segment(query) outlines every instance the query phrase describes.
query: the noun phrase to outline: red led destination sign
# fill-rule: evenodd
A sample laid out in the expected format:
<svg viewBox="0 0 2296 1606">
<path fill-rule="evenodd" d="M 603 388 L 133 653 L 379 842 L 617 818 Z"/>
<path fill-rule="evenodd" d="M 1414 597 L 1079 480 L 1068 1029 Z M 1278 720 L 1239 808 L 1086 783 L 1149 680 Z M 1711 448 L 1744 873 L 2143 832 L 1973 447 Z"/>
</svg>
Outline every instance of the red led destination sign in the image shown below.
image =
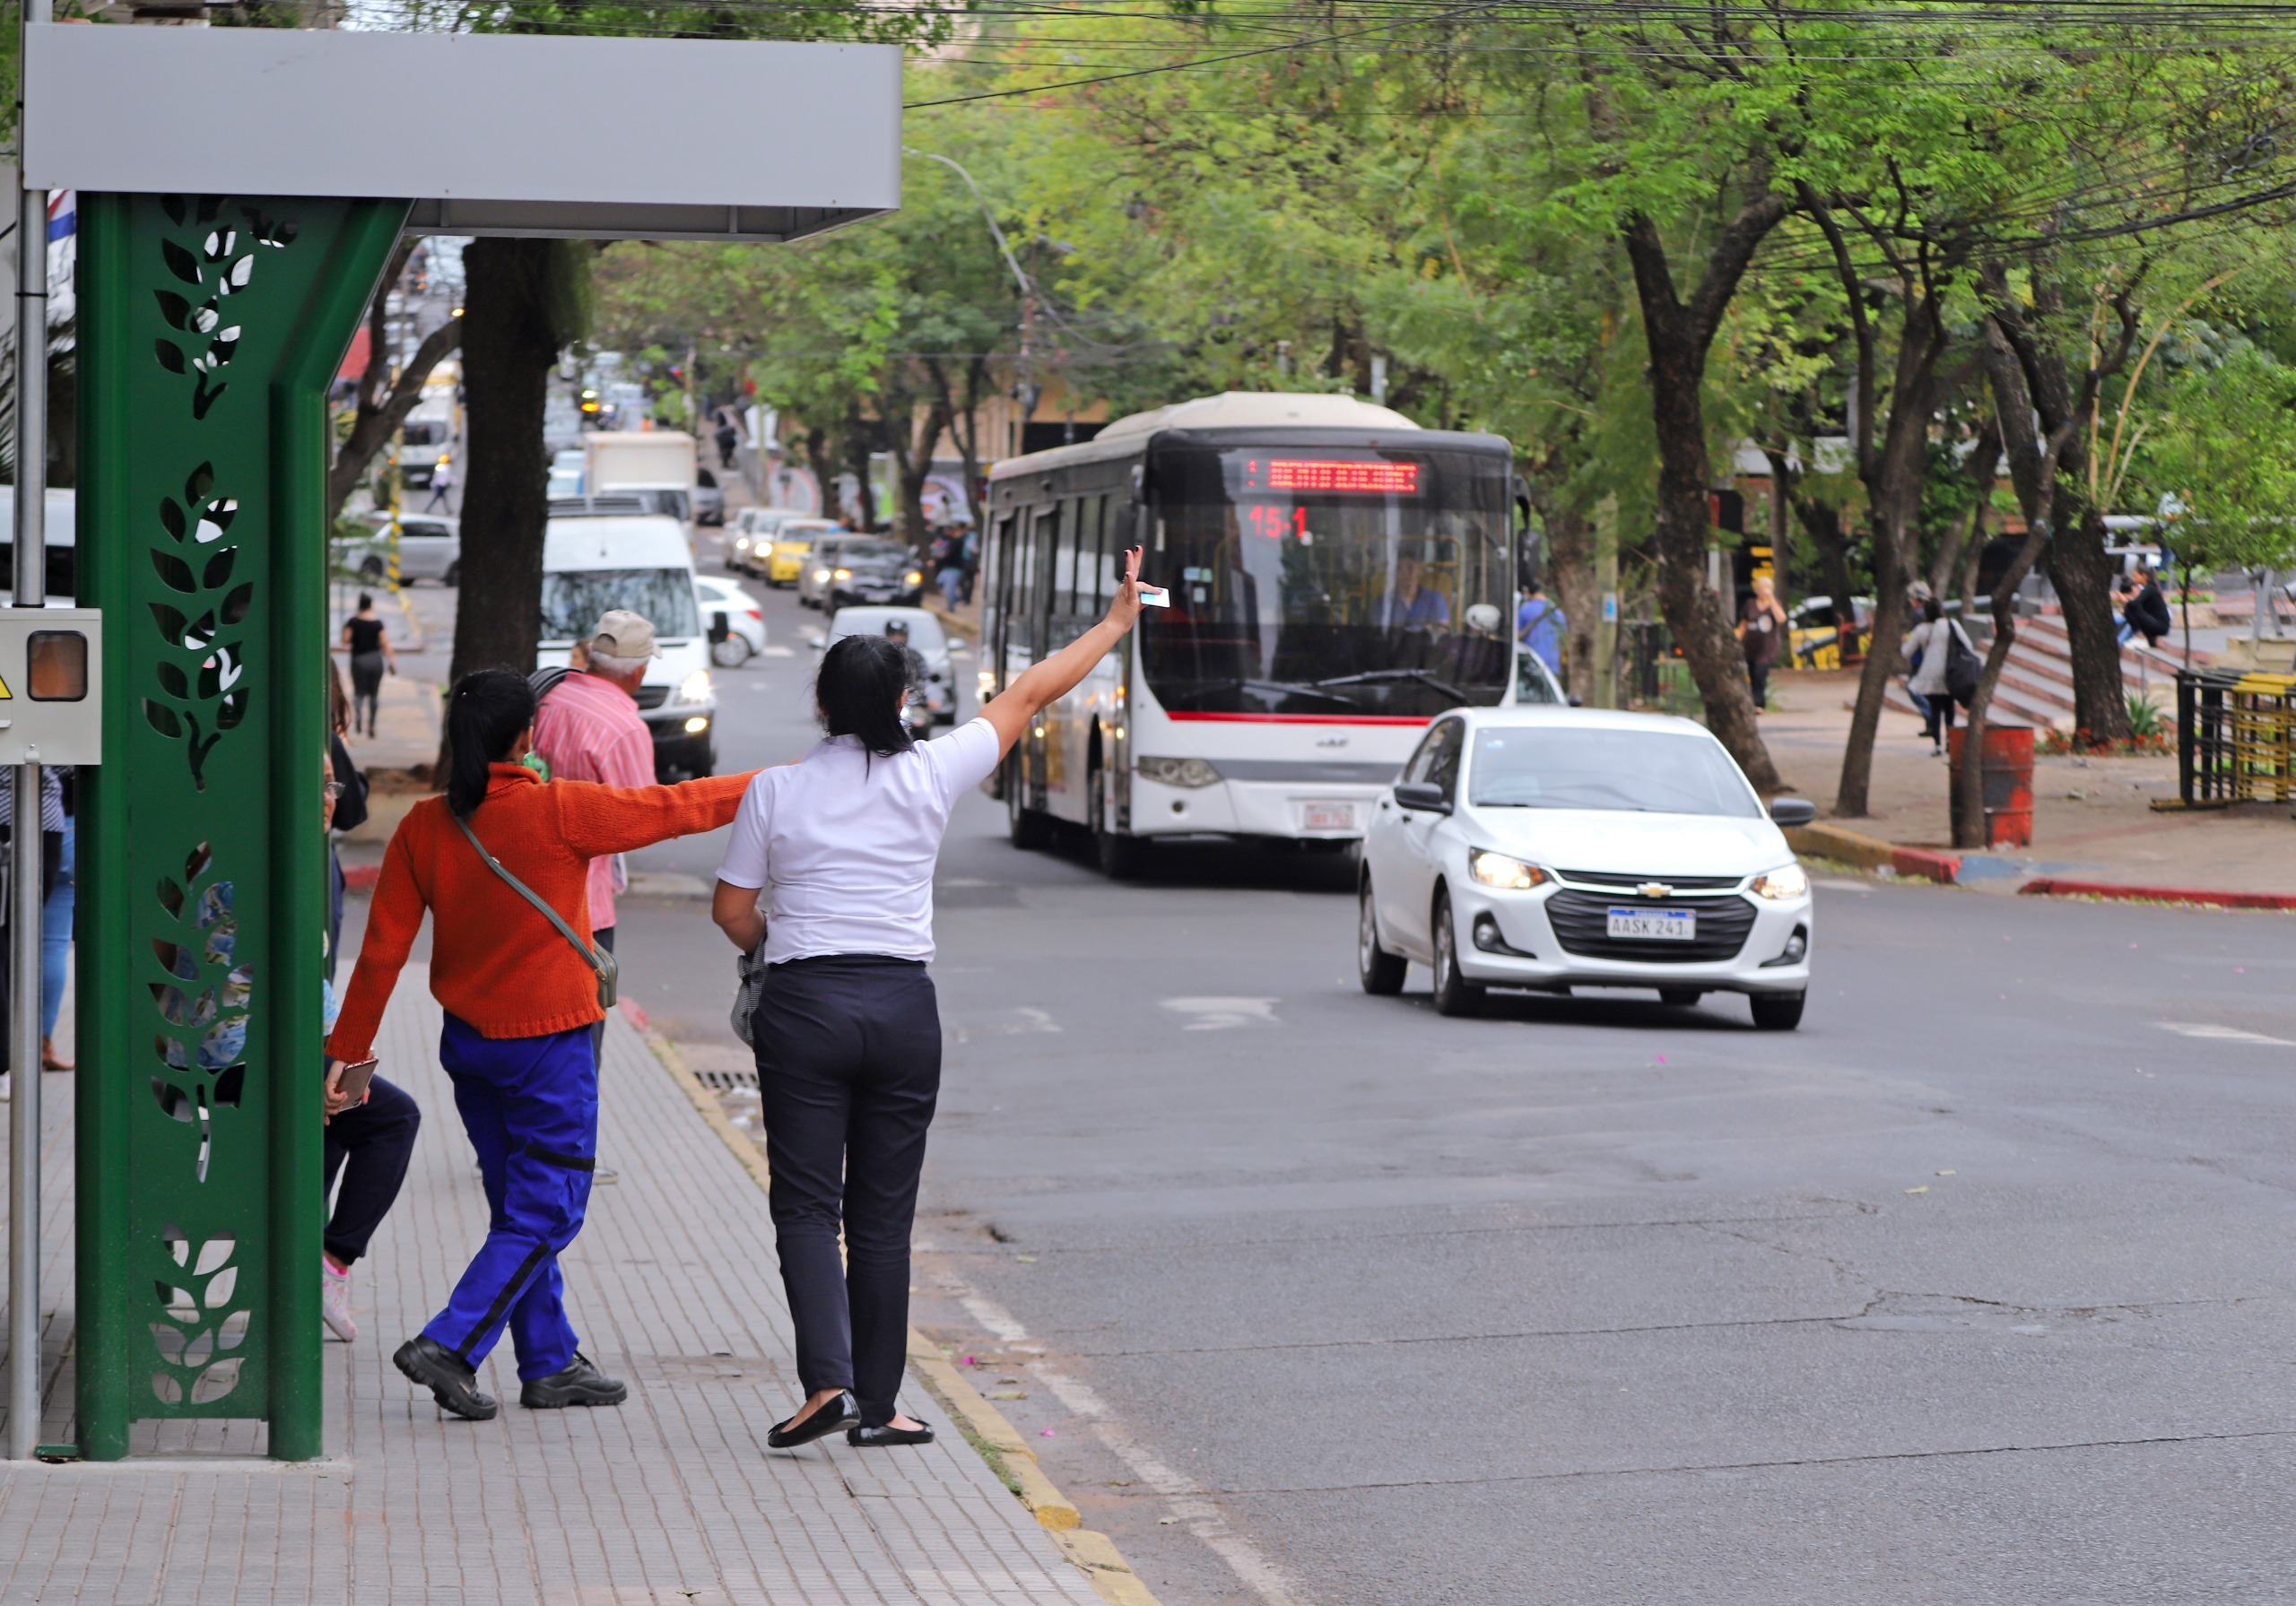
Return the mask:
<svg viewBox="0 0 2296 1606">
<path fill-rule="evenodd" d="M 1276 458 L 1248 460 L 1248 489 L 1328 494 L 1415 495 L 1419 490 L 1420 464 L 1405 462 Z"/>
</svg>

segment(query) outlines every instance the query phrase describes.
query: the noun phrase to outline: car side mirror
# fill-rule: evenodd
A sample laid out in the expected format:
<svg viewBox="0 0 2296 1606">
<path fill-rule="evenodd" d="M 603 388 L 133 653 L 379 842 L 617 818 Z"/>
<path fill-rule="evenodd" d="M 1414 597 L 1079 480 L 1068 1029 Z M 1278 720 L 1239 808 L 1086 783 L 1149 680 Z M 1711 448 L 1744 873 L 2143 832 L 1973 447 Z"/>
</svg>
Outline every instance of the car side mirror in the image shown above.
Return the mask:
<svg viewBox="0 0 2296 1606">
<path fill-rule="evenodd" d="M 729 638 L 731 632 L 727 613 L 723 611 L 714 611 L 710 617 L 711 621 L 708 633 L 708 639 L 713 646 L 721 643 Z"/>
<path fill-rule="evenodd" d="M 1584 700 L 1580 696 L 1574 694 L 1569 694 L 1566 699 L 1567 705 L 1573 708 L 1583 708 Z"/>
<path fill-rule="evenodd" d="M 1423 782 L 1397 782 L 1393 788 L 1393 795 L 1398 805 L 1407 810 L 1423 811 L 1448 815 L 1453 812 L 1452 804 L 1439 786 Z"/>
<path fill-rule="evenodd" d="M 1808 799 L 1791 796 L 1779 796 L 1771 799 L 1768 806 L 1768 812 L 1773 822 L 1782 827 L 1808 825 L 1817 818 L 1816 803 Z"/>
</svg>

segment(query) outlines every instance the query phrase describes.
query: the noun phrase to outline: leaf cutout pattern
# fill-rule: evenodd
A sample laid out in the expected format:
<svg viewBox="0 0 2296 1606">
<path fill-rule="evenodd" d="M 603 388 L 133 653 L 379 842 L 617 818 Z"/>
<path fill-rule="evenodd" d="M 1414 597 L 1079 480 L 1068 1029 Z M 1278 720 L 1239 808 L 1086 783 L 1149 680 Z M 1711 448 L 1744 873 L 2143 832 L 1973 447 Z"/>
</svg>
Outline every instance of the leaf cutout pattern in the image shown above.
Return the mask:
<svg viewBox="0 0 2296 1606">
<path fill-rule="evenodd" d="M 160 734 L 171 739 L 180 738 L 184 733 L 183 724 L 173 710 L 149 699 L 144 699 L 143 705 L 148 722 Z"/>
<path fill-rule="evenodd" d="M 189 698 L 190 692 L 189 681 L 181 666 L 172 662 L 162 661 L 155 665 L 155 673 L 163 690 L 171 697 L 180 700 Z"/>
<path fill-rule="evenodd" d="M 238 1268 L 228 1267 L 213 1278 L 207 1288 L 204 1302 L 207 1307 L 213 1309 L 223 1305 L 229 1301 L 235 1289 L 238 1277 Z"/>
<path fill-rule="evenodd" d="M 223 549 L 210 559 L 200 577 L 199 585 L 204 588 L 213 589 L 228 583 L 238 556 L 239 549 L 235 546 Z"/>
<path fill-rule="evenodd" d="M 236 1386 L 244 1359 L 236 1357 L 215 1362 L 198 1376 L 189 1392 L 189 1401 L 195 1404 L 212 1403 L 229 1395 Z"/>
<path fill-rule="evenodd" d="M 250 1321 L 251 1312 L 241 1310 L 231 1313 L 218 1327 L 217 1337 L 219 1347 L 225 1350 L 234 1349 L 242 1341 Z"/>
<path fill-rule="evenodd" d="M 210 1238 L 202 1244 L 194 1271 L 195 1276 L 208 1276 L 227 1264 L 236 1246 L 236 1237 L 227 1234 Z M 218 1302 L 212 1292 L 208 1302 L 212 1306 Z"/>
<path fill-rule="evenodd" d="M 175 591 L 189 594 L 201 588 L 189 566 L 182 560 L 161 549 L 153 548 L 150 553 L 155 569 L 163 584 Z"/>
<path fill-rule="evenodd" d="M 162 1359 L 172 1365 L 181 1364 L 184 1350 L 184 1336 L 179 1329 L 162 1323 L 153 1323 L 149 1324 L 153 1340 Z"/>
<path fill-rule="evenodd" d="M 161 242 L 162 256 L 168 269 L 180 280 L 196 287 L 204 282 L 199 261 L 194 255 L 174 241 L 164 239 Z"/>
<path fill-rule="evenodd" d="M 182 374 L 188 370 L 183 352 L 173 343 L 159 338 L 155 343 L 155 355 L 161 367 L 174 373 Z"/>
</svg>

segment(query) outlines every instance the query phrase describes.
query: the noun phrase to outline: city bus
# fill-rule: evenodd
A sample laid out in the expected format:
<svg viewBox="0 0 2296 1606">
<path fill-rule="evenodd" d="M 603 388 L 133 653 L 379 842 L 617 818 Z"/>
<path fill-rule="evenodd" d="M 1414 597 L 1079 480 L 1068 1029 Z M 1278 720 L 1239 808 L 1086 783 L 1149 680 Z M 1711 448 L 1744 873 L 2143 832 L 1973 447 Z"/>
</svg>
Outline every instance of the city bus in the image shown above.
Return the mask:
<svg viewBox="0 0 2296 1606">
<path fill-rule="evenodd" d="M 1144 547 L 1143 580 L 1169 589 L 1170 608 L 1147 610 L 1126 642 L 1035 724 L 987 787 L 1005 803 L 1013 843 L 1041 846 L 1060 820 L 1090 829 L 1108 873 L 1130 874 L 1146 838 L 1212 835 L 1344 847 L 1363 836 L 1373 805 L 1438 712 L 1514 700 L 1513 594 L 1516 497 L 1509 444 L 1496 436 L 1424 430 L 1393 411 L 1342 395 L 1228 393 L 1118 419 L 1092 439 L 1005 461 L 992 470 L 986 503 L 980 691 L 985 699 L 1100 618 L 1118 581 L 1124 548 Z"/>
</svg>

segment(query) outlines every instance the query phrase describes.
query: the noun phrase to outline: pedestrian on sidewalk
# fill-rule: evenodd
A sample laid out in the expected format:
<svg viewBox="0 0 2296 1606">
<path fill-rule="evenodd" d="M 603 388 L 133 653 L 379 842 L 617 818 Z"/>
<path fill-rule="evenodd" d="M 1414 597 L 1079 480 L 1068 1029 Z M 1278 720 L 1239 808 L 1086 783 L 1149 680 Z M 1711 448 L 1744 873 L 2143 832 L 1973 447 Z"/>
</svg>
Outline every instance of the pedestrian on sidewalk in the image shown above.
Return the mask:
<svg viewBox="0 0 2296 1606">
<path fill-rule="evenodd" d="M 2173 620 L 2157 577 L 2140 561 L 2131 576 L 2120 611 L 2122 621 L 2118 639 L 2124 644 L 2138 634 L 2144 635 L 2149 647 L 2155 647 L 2173 630 Z"/>
<path fill-rule="evenodd" d="M 424 509 L 425 513 L 438 511 L 443 508 L 451 512 L 449 494 L 454 483 L 454 473 L 451 457 L 442 455 L 434 467 L 430 483 L 430 499 Z"/>
<path fill-rule="evenodd" d="M 896 1411 L 905 1359 L 911 1228 L 926 1137 L 938 1094 L 943 1038 L 932 978 L 932 875 L 955 800 L 992 774 L 1035 716 L 1077 684 L 1123 638 L 1138 616 L 1140 549 L 1127 552 L 1124 581 L 1101 623 L 1022 673 L 976 718 L 942 740 L 918 745 L 902 724 L 911 673 L 904 650 L 883 636 L 844 636 L 823 655 L 814 692 L 824 738 L 797 764 L 759 773 L 744 797 L 715 892 L 712 917 L 744 956 L 759 951 L 768 969 L 752 1025 L 770 1169 L 770 1201 L 805 1402 L 768 1434 L 769 1446 L 792 1448 L 842 1428 L 856 1446 L 929 1443 L 932 1428 Z"/>
<path fill-rule="evenodd" d="M 377 613 L 371 594 L 361 592 L 354 614 L 344 624 L 340 643 L 350 654 L 352 687 L 352 727 L 357 729 L 362 710 L 365 723 L 364 735 L 375 738 L 380 686 L 386 669 L 395 676 L 397 673 L 395 652 L 390 643 L 386 624 Z"/>
<path fill-rule="evenodd" d="M 1752 595 L 1744 604 L 1735 632 L 1743 649 L 1753 705 L 1759 712 L 1767 708 L 1767 681 L 1787 632 L 1787 614 L 1776 597 L 1773 577 L 1761 574 L 1753 579 Z"/>
<path fill-rule="evenodd" d="M 343 737 L 349 727 L 350 703 L 343 687 L 342 677 L 329 660 L 330 784 L 336 788 L 330 813 L 330 829 L 327 834 L 329 895 L 327 937 L 326 979 L 331 987 L 335 979 L 346 887 L 336 843 L 337 836 L 364 824 L 370 816 L 370 786 L 368 777 L 357 767 Z"/>
<path fill-rule="evenodd" d="M 0 854 L 4 854 L 9 874 L 26 872 L 39 875 L 43 907 L 54 894 L 61 874 L 65 829 L 64 770 L 53 766 L 43 768 L 40 791 L 41 832 L 29 856 L 13 842 L 15 767 L 0 765 Z M 0 1100 L 10 1097 L 13 1032 L 11 1014 L 13 988 L 0 987 Z M 0 897 L 0 966 L 13 967 L 15 941 L 42 942 L 43 930 L 18 933 L 11 925 L 13 898 Z M 7 876 L 0 876 L 0 890 L 7 885 Z"/>
<path fill-rule="evenodd" d="M 396 1201 L 409 1166 L 421 1120 L 420 1107 L 409 1093 L 378 1075 L 370 1079 L 362 1098 L 355 1103 L 331 1074 L 325 1093 L 323 1197 L 333 1194 L 335 1201 L 323 1234 L 321 1315 L 327 1328 L 344 1342 L 354 1341 L 358 1332 L 350 1307 L 350 1271 L 367 1251 L 374 1233 Z M 341 741 L 333 737 L 325 767 L 324 818 L 330 838 L 354 791 L 340 779 Z M 330 933 L 326 978 L 322 981 L 324 1025 L 331 1033 L 340 1014 L 333 983 L 339 912 Z M 357 792 L 363 807 L 363 783 Z"/>
<path fill-rule="evenodd" d="M 54 1042 L 74 936 L 76 901 L 76 775 L 70 768 L 59 767 L 59 790 L 64 821 L 57 858 L 57 876 L 44 898 L 42 908 L 42 1071 L 74 1071 L 74 1063 L 62 1057 Z"/>
<path fill-rule="evenodd" d="M 652 622 L 634 612 L 614 608 L 602 614 L 590 636 L 576 646 L 572 669 L 540 671 L 529 678 L 538 696 L 533 743 L 554 779 L 578 780 L 625 788 L 649 786 L 656 779 L 651 733 L 638 710 L 637 693 L 650 663 L 660 655 Z M 610 952 L 614 949 L 615 897 L 629 884 L 623 858 L 617 854 L 591 861 L 586 889 L 594 942 Z"/>
<path fill-rule="evenodd" d="M 1967 708 L 1973 687 L 1974 648 L 1958 621 L 1946 616 L 1934 595 L 1922 605 L 1922 621 L 1902 639 L 1902 648 L 1909 661 L 1918 653 L 1918 666 L 1909 678 L 1908 690 L 1924 701 L 1926 710 L 1925 734 L 1933 742 L 1933 757 L 1944 754 L 1946 734 L 1952 727 L 1956 704 Z"/>
<path fill-rule="evenodd" d="M 1522 596 L 1516 613 L 1516 634 L 1518 643 L 1559 677 L 1563 670 L 1561 662 L 1563 633 L 1567 622 L 1561 608 L 1543 595 L 1543 584 L 1536 577 L 1523 581 Z"/>
<path fill-rule="evenodd" d="M 631 789 L 544 779 L 532 747 L 535 699 L 526 678 L 507 670 L 481 670 L 458 681 L 448 699 L 446 735 L 452 761 L 447 794 L 417 803 L 391 838 L 372 901 L 363 945 L 327 1052 L 338 1063 L 364 1059 L 427 909 L 433 913 L 430 990 L 446 1012 L 439 1053 L 482 1171 L 491 1211 L 489 1234 L 442 1309 L 395 1354 L 395 1363 L 449 1412 L 475 1420 L 493 1418 L 498 1403 L 477 1387 L 476 1368 L 509 1326 L 517 1357 L 523 1406 L 618 1405 L 628 1391 L 584 1356 L 565 1312 L 558 1258 L 580 1231 L 591 1188 L 598 1121 L 595 1029 L 613 1000 L 613 958 L 587 942 L 588 862 L 729 823 L 750 777 L 745 775 Z"/>
<path fill-rule="evenodd" d="M 948 610 L 952 613 L 959 605 L 965 584 L 964 554 L 964 530 L 961 526 L 945 533 L 938 543 L 939 550 L 935 579 Z"/>
</svg>

